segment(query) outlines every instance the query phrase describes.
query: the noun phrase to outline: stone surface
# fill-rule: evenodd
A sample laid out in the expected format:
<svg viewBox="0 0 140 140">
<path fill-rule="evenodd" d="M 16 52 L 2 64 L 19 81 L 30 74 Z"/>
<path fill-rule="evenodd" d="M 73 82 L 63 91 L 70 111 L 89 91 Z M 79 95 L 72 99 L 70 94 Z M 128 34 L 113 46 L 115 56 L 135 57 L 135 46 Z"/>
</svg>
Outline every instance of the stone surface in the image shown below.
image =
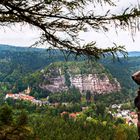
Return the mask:
<svg viewBox="0 0 140 140">
<path fill-rule="evenodd" d="M 86 74 L 80 75 L 82 74 L 76 74 L 78 75 L 70 76 L 71 86 L 74 86 L 80 90 L 80 92 L 84 94 L 85 92 L 89 90 L 93 94 L 102 94 L 114 92 L 118 91 L 122 88 L 121 87 L 118 81 L 115 79 L 111 82 L 107 76 L 108 75 L 102 75 L 102 78 L 100 75 L 94 74 Z M 68 90 L 68 88 L 65 83 L 65 79 L 64 75 L 61 76 L 59 76 L 51 78 L 48 78 L 46 79 L 50 81 L 50 84 L 45 84 L 40 87 L 43 88 L 52 92 L 59 92 Z"/>
<path fill-rule="evenodd" d="M 140 71 L 135 72 L 132 76 L 132 78 L 139 86 L 140 84 Z"/>
</svg>

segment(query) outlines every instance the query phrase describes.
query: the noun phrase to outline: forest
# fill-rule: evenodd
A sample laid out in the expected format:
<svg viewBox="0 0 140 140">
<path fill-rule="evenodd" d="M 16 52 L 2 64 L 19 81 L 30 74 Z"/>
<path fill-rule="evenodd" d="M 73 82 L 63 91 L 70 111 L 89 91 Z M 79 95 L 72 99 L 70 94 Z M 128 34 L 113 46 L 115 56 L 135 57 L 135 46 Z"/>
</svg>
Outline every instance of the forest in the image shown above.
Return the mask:
<svg viewBox="0 0 140 140">
<path fill-rule="evenodd" d="M 91 104 L 87 110 L 81 112 L 76 118 L 70 117 L 70 113 L 63 113 L 61 108 L 65 108 L 67 111 L 67 106 L 64 107 L 60 105 L 56 107 L 52 106 L 43 106 L 39 107 L 34 105 L 29 102 L 21 101 L 14 101 L 8 100 L 0 106 L 0 140 L 12 140 L 16 139 L 27 140 L 35 140 L 33 139 L 42 140 L 50 140 L 54 139 L 61 140 L 72 140 L 70 139 L 79 140 L 108 140 L 133 140 L 137 139 L 137 131 L 136 126 L 132 125 L 125 124 L 125 120 L 121 118 L 114 118 L 109 114 L 107 112 L 103 112 L 102 106 L 98 104 Z M 76 104 L 72 104 L 73 108 L 77 108 Z M 68 110 L 73 112 L 72 108 Z"/>
<path fill-rule="evenodd" d="M 87 91 L 86 95 L 81 95 L 78 89 L 74 88 L 70 88 L 68 91 L 56 93 L 51 94 L 41 89 L 37 88 L 38 83 L 43 81 L 42 80 L 41 70 L 44 70 L 45 74 L 49 72 L 48 65 L 51 64 L 49 68 L 60 67 L 64 67 L 62 72 L 65 76 L 67 80 L 67 84 L 69 85 L 69 73 L 65 72 L 71 65 L 72 69 L 73 74 L 79 73 L 79 69 L 75 66 L 79 66 L 80 70 L 84 73 L 90 73 L 89 63 L 86 63 L 87 67 L 83 62 L 81 57 L 80 60 L 70 61 L 66 64 L 59 61 L 65 61 L 62 53 L 55 51 L 57 55 L 53 55 L 45 52 L 40 49 L 36 49 L 32 48 L 30 51 L 23 48 L 15 48 L 13 47 L 9 48 L 4 46 L 0 48 L 0 85 L 1 83 L 0 92 L 0 139 L 4 140 L 17 139 L 25 140 L 29 139 L 46 140 L 50 140 L 55 139 L 60 140 L 64 139 L 65 140 L 73 139 L 78 140 L 82 139 L 89 140 L 110 140 L 135 140 L 137 137 L 137 129 L 135 125 L 130 125 L 126 124 L 124 118 L 114 118 L 110 113 L 109 115 L 108 110 L 112 104 L 126 103 L 130 102 L 131 106 L 125 107 L 134 111 L 133 100 L 135 96 L 135 90 L 136 86 L 133 82 L 130 77 L 132 73 L 138 70 L 140 66 L 139 61 L 140 57 L 130 57 L 126 59 L 122 58 L 118 61 L 113 62 L 109 57 L 103 60 L 97 61 L 94 63 L 92 71 L 96 71 L 99 69 L 98 73 L 100 74 L 105 73 L 111 75 L 112 74 L 120 83 L 122 88 L 121 92 L 102 95 L 91 95 L 90 91 Z M 9 99 L 5 100 L 5 95 L 9 92 L 16 93 L 23 90 L 27 88 L 29 83 L 32 88 L 31 95 L 44 101 L 49 94 L 49 99 L 50 105 L 48 104 L 40 106 L 33 104 L 29 101 L 25 101 Z M 69 114 L 80 112 L 76 118 L 71 118 Z M 84 110 L 81 108 L 86 108 L 88 109 Z M 101 65 L 103 64 L 105 68 Z"/>
<path fill-rule="evenodd" d="M 39 71 L 43 70 L 44 68 L 47 73 L 47 66 L 52 63 L 55 62 L 59 61 L 59 63 L 56 63 L 50 67 L 54 68 L 53 67 L 61 66 L 60 60 L 61 61 L 66 61 L 64 57 L 62 52 L 55 50 L 50 51 L 34 48 L 11 47 L 12 46 L 1 45 L 0 50 L 0 91 L 5 94 L 9 92 L 18 92 L 23 90 L 26 89 L 29 84 L 34 87 L 32 91 L 35 91 L 36 97 L 45 97 L 49 94 L 37 88 L 38 83 L 43 81 L 42 76 L 41 76 Z M 110 58 L 102 59 L 93 65 L 93 67 L 97 67 L 96 68 L 91 70 L 93 71 L 97 71 L 100 73 L 104 72 L 108 74 L 108 75 L 112 75 L 120 82 L 122 89 L 122 91 L 117 95 L 104 95 L 107 96 L 112 96 L 111 99 L 115 98 L 114 99 L 113 102 L 123 102 L 123 100 L 116 99 L 116 96 L 125 100 L 129 100 L 133 101 L 133 100 L 135 96 L 135 91 L 137 87 L 136 85 L 131 78 L 131 75 L 140 68 L 139 62 L 140 56 L 134 57 L 134 53 L 132 57 L 124 58 L 120 58 L 120 61 L 114 61 Z M 85 58 L 81 58 L 77 60 L 73 60 L 75 61 L 75 62 L 69 62 L 68 67 L 69 65 L 74 68 L 72 68 L 73 72 L 80 73 L 73 67 L 77 66 L 80 67 L 81 73 L 89 73 L 90 69 L 85 69 L 85 68 L 90 66 L 87 66 L 81 67 L 83 66 L 79 63 L 80 64 L 76 63 L 78 61 L 85 60 Z M 97 98 L 102 98 L 105 96 L 100 96 L 96 98 L 99 99 Z M 70 58 L 69 61 L 70 61 L 74 59 Z M 103 65 L 98 64 L 97 63 L 102 63 Z M 62 66 L 66 68 L 67 70 L 66 66 Z M 105 66 L 105 68 L 102 67 Z M 66 75 L 67 77 L 67 72 Z M 34 94 L 33 92 L 32 95 Z"/>
</svg>

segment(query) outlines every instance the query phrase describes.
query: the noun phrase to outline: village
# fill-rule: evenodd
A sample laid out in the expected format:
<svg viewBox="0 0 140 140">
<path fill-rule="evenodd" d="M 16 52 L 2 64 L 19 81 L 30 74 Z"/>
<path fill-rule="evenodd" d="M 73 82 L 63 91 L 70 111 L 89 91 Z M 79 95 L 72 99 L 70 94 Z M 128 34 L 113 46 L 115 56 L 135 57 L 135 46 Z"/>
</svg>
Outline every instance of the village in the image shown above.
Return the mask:
<svg viewBox="0 0 140 140">
<path fill-rule="evenodd" d="M 17 100 L 18 99 L 19 100 L 23 100 L 32 102 L 32 103 L 40 106 L 49 103 L 47 101 L 43 101 L 35 99 L 35 97 L 31 96 L 30 97 L 31 89 L 28 85 L 28 88 L 21 92 L 17 93 L 13 94 L 15 93 L 10 93 L 6 94 L 5 99 L 10 98 Z"/>
<path fill-rule="evenodd" d="M 124 110 L 126 109 L 121 109 L 122 104 L 112 104 L 110 110 L 112 110 L 107 112 L 109 113 L 115 118 L 123 118 L 125 120 L 126 124 L 130 125 L 132 124 L 137 125 L 137 113 L 133 111 L 131 111 L 128 109 Z M 56 107 L 60 104 L 58 103 L 50 103 L 48 100 L 48 99 L 45 101 L 35 99 L 35 97 L 31 96 L 30 97 L 31 89 L 29 86 L 24 91 L 17 93 L 13 94 L 15 93 L 10 93 L 6 94 L 5 99 L 11 98 L 15 100 L 22 100 L 29 101 L 34 104 L 40 106 L 44 105 L 48 105 Z M 83 112 L 89 109 L 89 108 L 87 105 L 86 107 L 82 107 L 82 111 L 80 112 L 75 112 L 71 113 L 64 111 L 60 114 L 61 116 L 68 115 L 69 117 L 70 118 L 75 119 Z M 66 106 L 69 104 L 67 103 L 63 103 L 61 104 Z"/>
<path fill-rule="evenodd" d="M 126 123 L 126 124 L 131 125 L 132 124 L 137 125 L 138 120 L 137 119 L 137 113 L 133 111 L 131 111 L 128 109 L 124 110 L 126 109 L 121 109 L 122 104 L 118 104 L 117 106 L 117 104 L 113 104 L 111 107 L 111 108 L 117 110 L 115 112 L 109 111 L 110 115 L 111 113 L 113 117 L 117 118 L 121 118 L 125 119 Z"/>
</svg>

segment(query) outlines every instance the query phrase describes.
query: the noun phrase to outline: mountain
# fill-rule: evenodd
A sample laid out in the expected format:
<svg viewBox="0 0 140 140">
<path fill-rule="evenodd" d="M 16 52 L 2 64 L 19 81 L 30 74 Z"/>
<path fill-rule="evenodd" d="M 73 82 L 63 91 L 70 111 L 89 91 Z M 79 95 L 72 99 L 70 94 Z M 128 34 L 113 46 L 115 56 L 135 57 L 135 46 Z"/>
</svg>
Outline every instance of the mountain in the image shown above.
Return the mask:
<svg viewBox="0 0 140 140">
<path fill-rule="evenodd" d="M 32 48 L 22 47 L 18 47 L 6 45 L 0 45 L 0 82 L 6 82 L 10 83 L 9 89 L 11 89 L 12 84 L 12 88 L 18 86 L 19 90 L 20 91 L 27 87 L 29 83 L 25 82 L 22 82 L 22 79 L 29 79 L 30 83 L 35 83 L 36 80 L 36 84 L 38 79 L 39 83 L 42 79 L 41 78 L 35 79 L 36 75 L 36 71 L 39 71 L 43 69 L 48 69 L 44 67 L 54 65 L 54 67 L 59 64 L 53 62 L 65 61 L 64 55 L 60 51 L 56 50 L 52 50 L 48 52 L 48 51 L 44 49 Z M 118 82 L 120 83 L 122 88 L 131 89 L 135 90 L 134 89 L 136 88 L 136 84 L 132 81 L 131 76 L 134 72 L 140 69 L 140 63 L 139 65 L 140 57 L 128 57 L 127 59 L 121 58 L 120 57 L 120 61 L 113 62 L 112 60 L 108 58 L 104 58 L 103 60 L 99 61 L 100 64 L 100 62 L 106 67 L 106 71 L 110 71 L 107 73 L 111 73 L 114 77 L 116 77 Z M 82 91 L 86 88 L 90 89 L 90 87 L 84 85 L 91 85 L 90 78 L 93 79 L 99 75 L 95 73 L 93 73 L 97 75 L 92 75 L 91 70 L 87 75 L 85 74 L 88 69 L 89 65 L 87 66 L 83 64 L 79 64 L 75 62 L 71 62 L 72 63 L 76 63 L 74 64 L 79 70 L 75 76 L 76 77 L 72 77 L 71 70 L 71 69 L 75 69 L 71 66 L 69 66 L 73 68 L 68 68 L 68 73 L 70 73 L 71 78 L 69 79 L 75 82 L 74 84 Z M 135 56 L 139 54 L 139 52 L 130 52 L 129 54 L 130 56 L 134 55 Z M 98 67 L 94 70 L 98 73 L 101 69 L 97 65 L 93 67 Z M 86 81 L 85 84 L 81 82 L 82 83 L 76 83 L 77 78 L 80 81 Z M 98 86 L 98 88 L 103 88 L 103 86 Z M 30 78 L 25 78 L 25 77 L 29 77 Z M 60 79 L 61 80 L 64 82 L 64 80 Z M 62 66 L 65 64 L 61 64 Z M 63 68 L 61 68 L 62 70 L 63 72 Z M 2 84 L 1 87 L 3 87 Z M 60 70 L 60 65 L 59 68 Z M 27 81 L 29 80 L 24 80 Z M 98 85 L 100 84 L 95 84 Z"/>
<path fill-rule="evenodd" d="M 102 94 L 116 92 L 121 90 L 121 88 L 119 82 L 114 78 L 112 76 L 102 65 L 96 62 L 91 62 L 83 61 L 79 62 L 72 61 L 68 62 L 58 62 L 52 63 L 44 69 L 43 69 L 40 71 L 34 73 L 24 79 L 24 81 L 27 81 L 29 85 L 33 86 L 33 87 L 37 88 L 37 86 L 45 91 L 47 91 L 53 93 L 66 91 L 70 88 L 74 87 L 78 89 L 82 93 L 80 94 L 84 94 L 88 91 L 95 95 L 96 94 Z M 34 84 L 33 82 L 34 80 Z"/>
<path fill-rule="evenodd" d="M 64 59 L 61 52 L 57 50 L 53 50 L 49 52 L 48 51 L 44 49 L 32 48 L 22 47 L 18 47 L 6 45 L 0 45 L 0 82 L 11 82 L 11 83 L 15 82 L 23 77 L 29 73 L 35 72 L 35 71 L 43 68 L 49 64 L 53 62 L 63 60 L 64 62 Z"/>
<path fill-rule="evenodd" d="M 3 51 L 10 51 L 15 52 L 13 51 L 17 52 L 16 51 L 24 52 L 28 52 L 26 51 L 31 52 L 29 51 L 34 52 L 36 51 L 39 52 L 41 51 L 42 52 L 46 49 L 41 48 L 29 47 L 18 46 L 14 46 L 10 45 L 0 44 L 0 52 Z"/>
<path fill-rule="evenodd" d="M 135 92 L 134 90 L 136 89 L 137 85 L 132 79 L 131 77 L 134 72 L 135 74 L 135 72 L 140 70 L 140 56 L 134 56 L 136 57 L 120 58 L 119 61 L 115 60 L 117 61 L 112 61 L 112 59 L 102 59 L 100 62 L 104 65 L 106 69 L 108 69 L 111 74 L 115 77 L 116 77 L 119 82 L 120 82 L 121 86 L 121 87 L 125 88 L 129 90 L 133 90 L 133 92 Z M 134 54 L 136 55 L 136 53 L 131 53 Z"/>
<path fill-rule="evenodd" d="M 133 52 L 128 52 L 128 57 L 135 57 L 140 56 L 140 52 L 138 51 L 131 51 Z"/>
</svg>

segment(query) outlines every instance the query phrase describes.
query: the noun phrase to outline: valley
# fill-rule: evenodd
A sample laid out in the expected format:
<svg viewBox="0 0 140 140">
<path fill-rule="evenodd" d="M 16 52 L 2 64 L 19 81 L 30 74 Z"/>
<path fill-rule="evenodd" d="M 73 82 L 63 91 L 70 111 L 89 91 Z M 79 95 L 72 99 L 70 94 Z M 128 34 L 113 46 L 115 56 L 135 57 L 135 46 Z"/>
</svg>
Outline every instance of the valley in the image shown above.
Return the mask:
<svg viewBox="0 0 140 140">
<path fill-rule="evenodd" d="M 31 48 L 26 49 L 18 47 L 4 46 L 0 45 L 0 125 L 0 138 L 9 137 L 13 139 L 21 138 L 24 139 L 39 139 L 44 140 L 48 139 L 52 140 L 55 134 L 55 139 L 60 140 L 63 135 L 64 140 L 73 139 L 78 140 L 82 139 L 89 140 L 95 139 L 100 140 L 104 139 L 107 140 L 114 137 L 114 140 L 122 139 L 135 140 L 137 136 L 137 130 L 135 121 L 136 117 L 136 110 L 133 104 L 133 101 L 136 95 L 136 90 L 137 86 L 131 79 L 131 74 L 140 69 L 139 61 L 140 57 L 138 56 L 129 57 L 126 59 L 122 58 L 118 61 L 113 62 L 109 57 L 103 60 L 93 61 L 88 61 L 83 58 L 76 60 L 70 58 L 70 60 L 66 62 L 62 53 L 56 50 L 51 52 L 52 54 L 50 58 L 50 53 L 41 49 Z M 117 107 L 121 104 L 121 108 Z M 69 129 L 71 129 L 71 133 L 69 133 Z M 96 131 L 96 133 L 92 132 Z"/>
</svg>

